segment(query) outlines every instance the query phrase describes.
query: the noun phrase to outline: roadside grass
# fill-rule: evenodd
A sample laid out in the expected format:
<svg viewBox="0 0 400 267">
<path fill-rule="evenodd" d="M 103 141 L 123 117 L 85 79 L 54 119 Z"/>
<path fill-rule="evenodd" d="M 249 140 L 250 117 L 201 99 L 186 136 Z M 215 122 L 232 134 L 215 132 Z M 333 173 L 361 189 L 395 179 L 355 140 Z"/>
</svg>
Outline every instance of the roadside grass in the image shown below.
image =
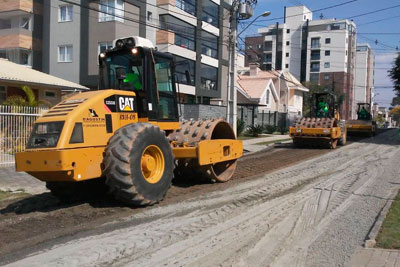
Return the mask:
<svg viewBox="0 0 400 267">
<path fill-rule="evenodd" d="M 0 190 L 0 201 L 2 201 L 6 200 L 19 198 L 29 196 L 29 194 L 24 192 L 24 190 L 20 189 L 21 190 L 13 191 L 14 192 L 8 191 L 4 191 Z"/>
<path fill-rule="evenodd" d="M 383 223 L 376 240 L 377 244 L 377 247 L 388 249 L 400 249 L 400 193 L 399 191 L 390 208 L 388 213 Z"/>
<path fill-rule="evenodd" d="M 291 138 L 284 138 L 286 139 L 281 139 L 270 141 L 262 142 L 256 144 L 258 145 L 269 145 L 269 144 L 282 142 L 292 140 Z"/>
</svg>

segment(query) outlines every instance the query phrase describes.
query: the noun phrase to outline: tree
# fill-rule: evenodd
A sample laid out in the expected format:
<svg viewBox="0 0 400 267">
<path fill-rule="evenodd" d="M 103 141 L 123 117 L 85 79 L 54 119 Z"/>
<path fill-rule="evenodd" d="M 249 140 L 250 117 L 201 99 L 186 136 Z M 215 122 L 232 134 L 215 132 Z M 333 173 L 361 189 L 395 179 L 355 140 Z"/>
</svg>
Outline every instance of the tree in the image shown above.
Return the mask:
<svg viewBox="0 0 400 267">
<path fill-rule="evenodd" d="M 391 106 L 396 107 L 394 106 L 400 105 L 400 96 L 397 96 L 393 98 L 392 101 Z"/>
<path fill-rule="evenodd" d="M 393 81 L 394 85 L 394 91 L 395 91 L 397 96 L 400 96 L 400 53 L 398 53 L 398 55 L 394 62 L 393 63 L 393 68 L 388 71 L 390 79 Z"/>
<path fill-rule="evenodd" d="M 25 93 L 25 97 L 24 97 L 17 95 L 13 95 L 7 98 L 3 103 L 3 105 L 10 106 L 19 106 L 36 107 L 43 106 L 50 107 L 51 105 L 48 101 L 38 100 L 36 100 L 36 97 L 32 89 L 28 86 L 22 86 L 21 88 L 24 93 Z"/>
<path fill-rule="evenodd" d="M 400 122 L 400 105 L 398 106 L 397 106 L 390 110 L 390 114 L 394 121 L 395 120 L 397 123 L 398 125 Z"/>
<path fill-rule="evenodd" d="M 303 84 L 305 87 L 309 89 L 309 92 L 304 93 L 303 98 L 303 113 L 305 117 L 309 117 L 313 115 L 311 113 L 312 109 L 312 105 L 314 105 L 313 101 L 313 94 L 317 93 L 321 93 L 332 92 L 330 86 L 322 86 L 312 82 L 307 82 Z M 332 93 L 336 96 L 336 101 L 337 107 L 335 108 L 339 108 L 343 103 L 345 98 L 345 94 L 336 91 Z"/>
</svg>

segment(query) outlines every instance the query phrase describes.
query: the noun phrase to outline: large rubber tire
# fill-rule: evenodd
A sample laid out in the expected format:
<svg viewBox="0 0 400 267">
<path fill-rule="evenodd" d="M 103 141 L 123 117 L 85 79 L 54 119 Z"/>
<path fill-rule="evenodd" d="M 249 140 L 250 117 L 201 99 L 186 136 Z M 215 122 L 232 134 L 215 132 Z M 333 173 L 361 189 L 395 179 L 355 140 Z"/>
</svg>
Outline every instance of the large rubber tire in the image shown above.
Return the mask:
<svg viewBox="0 0 400 267">
<path fill-rule="evenodd" d="M 107 188 L 104 182 L 104 178 L 95 179 L 79 182 L 46 182 L 46 186 L 51 192 L 54 196 L 64 203 L 72 203 L 92 199 L 99 196 L 106 194 Z"/>
<path fill-rule="evenodd" d="M 338 143 L 341 147 L 342 146 L 346 145 L 347 141 L 347 132 L 348 131 L 344 132 L 342 137 L 340 138 Z"/>
<path fill-rule="evenodd" d="M 115 198 L 129 205 L 138 206 L 152 205 L 163 199 L 171 185 L 171 181 L 173 177 L 174 163 L 174 159 L 170 143 L 164 132 L 158 127 L 148 123 L 133 123 L 125 126 L 117 130 L 110 139 L 105 151 L 104 164 L 104 173 L 106 177 L 106 182 Z M 162 154 L 163 163 L 164 167 L 162 171 L 161 178 L 153 183 L 145 178 L 144 172 L 142 170 L 142 160 L 144 153 L 149 146 L 156 147 Z"/>
</svg>

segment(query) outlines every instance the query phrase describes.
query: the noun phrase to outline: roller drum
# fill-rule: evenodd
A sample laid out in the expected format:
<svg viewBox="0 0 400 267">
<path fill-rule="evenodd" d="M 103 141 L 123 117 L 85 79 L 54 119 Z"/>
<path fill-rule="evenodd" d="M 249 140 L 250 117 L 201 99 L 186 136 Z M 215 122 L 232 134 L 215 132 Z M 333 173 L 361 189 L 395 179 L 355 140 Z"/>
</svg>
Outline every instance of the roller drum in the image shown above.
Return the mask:
<svg viewBox="0 0 400 267">
<path fill-rule="evenodd" d="M 202 120 L 190 120 L 181 122 L 180 128 L 171 133 L 168 138 L 178 146 L 183 146 L 184 143 L 190 146 L 196 146 L 200 141 L 222 139 L 236 139 L 235 135 L 230 125 L 224 119 L 216 119 Z M 219 163 L 202 166 L 199 166 L 197 159 L 181 159 L 177 161 L 177 163 L 175 175 L 185 178 L 189 176 L 201 176 L 206 178 L 213 182 L 225 182 L 231 179 L 236 168 L 237 160 L 233 160 Z"/>
</svg>

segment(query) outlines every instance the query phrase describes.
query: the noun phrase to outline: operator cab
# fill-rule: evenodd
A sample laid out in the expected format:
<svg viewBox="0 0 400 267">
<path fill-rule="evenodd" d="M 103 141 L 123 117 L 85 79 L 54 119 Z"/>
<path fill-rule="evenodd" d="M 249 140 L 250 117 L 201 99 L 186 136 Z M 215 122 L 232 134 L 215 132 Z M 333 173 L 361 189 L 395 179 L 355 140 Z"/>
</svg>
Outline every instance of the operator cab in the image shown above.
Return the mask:
<svg viewBox="0 0 400 267">
<path fill-rule="evenodd" d="M 314 115 L 317 118 L 334 118 L 335 116 L 335 97 L 333 94 L 329 93 L 315 93 L 315 98 Z"/>
<path fill-rule="evenodd" d="M 139 37 L 128 37 L 114 40 L 113 44 L 113 48 L 99 55 L 99 90 L 114 89 L 130 91 L 134 91 L 136 95 L 137 101 L 138 114 L 139 118 L 147 118 L 151 121 L 179 121 L 174 75 L 175 71 L 173 57 L 168 54 L 155 51 L 153 44 L 149 40 Z"/>
<path fill-rule="evenodd" d="M 357 106 L 357 119 L 360 120 L 370 120 L 372 119 L 371 112 L 371 105 L 368 103 L 358 103 Z"/>
</svg>

